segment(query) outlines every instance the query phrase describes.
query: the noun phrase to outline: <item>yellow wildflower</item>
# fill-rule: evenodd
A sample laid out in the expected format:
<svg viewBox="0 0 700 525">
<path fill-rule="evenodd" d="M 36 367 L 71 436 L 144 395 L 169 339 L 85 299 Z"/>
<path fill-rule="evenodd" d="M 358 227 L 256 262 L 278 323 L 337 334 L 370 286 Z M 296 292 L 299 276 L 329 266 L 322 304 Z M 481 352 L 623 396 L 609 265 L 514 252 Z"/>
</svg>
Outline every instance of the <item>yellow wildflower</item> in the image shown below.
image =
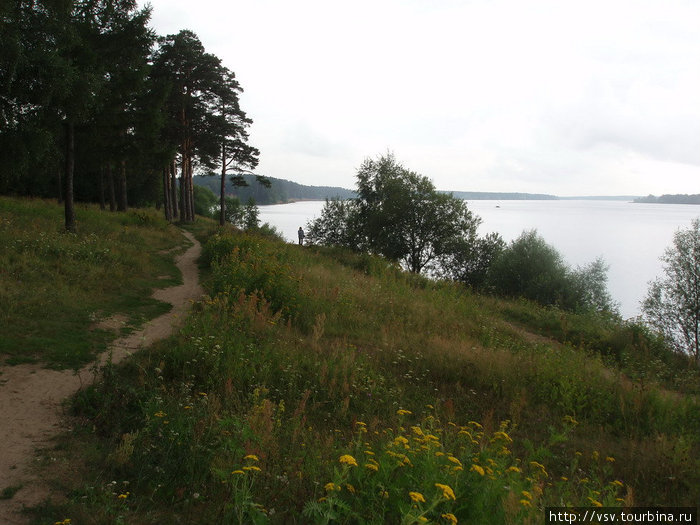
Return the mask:
<svg viewBox="0 0 700 525">
<path fill-rule="evenodd" d="M 422 429 L 418 426 L 412 426 L 411 429 L 415 434 L 419 436 L 423 436 L 424 434 Z"/>
<path fill-rule="evenodd" d="M 258 456 L 257 456 L 253 454 L 249 454 L 244 457 L 244 460 L 252 460 L 257 462 L 259 460 Z"/>
<path fill-rule="evenodd" d="M 411 411 L 403 409 L 399 409 L 397 412 L 397 415 L 403 416 L 404 415 L 411 415 L 412 413 Z"/>
<path fill-rule="evenodd" d="M 446 513 L 441 515 L 441 517 L 448 521 L 451 525 L 457 525 L 458 521 L 455 515 L 451 513 Z"/>
<path fill-rule="evenodd" d="M 233 471 L 232 470 L 231 474 L 239 475 L 243 475 L 246 473 L 242 470 L 238 469 Z"/>
<path fill-rule="evenodd" d="M 470 469 L 470 471 L 473 471 L 478 473 L 479 475 L 484 476 L 485 472 L 484 469 L 480 466 L 476 464 L 473 464 Z"/>
<path fill-rule="evenodd" d="M 468 424 L 480 429 L 483 428 L 482 425 L 477 422 L 473 421 L 469 421 Z"/>
<path fill-rule="evenodd" d="M 592 459 L 596 461 L 599 459 L 599 452 L 596 450 L 594 450 L 592 454 Z"/>
<path fill-rule="evenodd" d="M 368 469 L 373 471 L 376 472 L 380 469 L 379 468 L 376 464 L 369 463 L 367 463 L 363 466 Z"/>
<path fill-rule="evenodd" d="M 247 466 L 242 468 L 245 471 L 252 471 L 261 472 L 261 470 L 259 467 L 255 466 Z"/>
<path fill-rule="evenodd" d="M 402 445 L 406 448 L 409 448 L 408 443 L 409 443 L 407 439 L 405 437 L 401 436 L 397 436 L 394 440 L 394 444 L 397 445 Z"/>
<path fill-rule="evenodd" d="M 338 491 L 342 490 L 342 488 L 331 481 L 324 486 L 324 488 L 327 492 Z"/>
<path fill-rule="evenodd" d="M 610 456 L 607 456 L 606 459 L 606 461 L 611 463 L 615 462 L 615 458 Z"/>
<path fill-rule="evenodd" d="M 540 470 L 545 476 L 549 476 L 548 475 L 545 468 L 542 464 L 535 461 L 531 461 L 530 464 L 531 466 L 536 468 Z"/>
<path fill-rule="evenodd" d="M 123 493 L 118 495 L 118 499 L 127 499 L 130 493 L 128 491 L 127 493 Z"/>
<path fill-rule="evenodd" d="M 520 473 L 521 471 L 521 469 L 516 466 L 511 466 L 505 471 L 508 472 L 513 472 Z"/>
<path fill-rule="evenodd" d="M 389 498 L 389 494 L 388 491 L 384 490 L 381 490 L 379 493 L 379 494 L 382 498 L 387 499 Z"/>
<path fill-rule="evenodd" d="M 525 507 L 531 507 L 532 505 L 530 501 L 526 499 L 521 499 L 520 502 L 521 505 Z"/>
<path fill-rule="evenodd" d="M 449 456 L 447 457 L 448 461 L 449 461 L 459 466 L 463 466 L 462 465 L 461 461 L 457 458 L 453 456 Z"/>
<path fill-rule="evenodd" d="M 529 492 L 524 490 L 521 492 L 522 496 L 523 496 L 529 500 L 532 500 L 532 494 Z"/>
<path fill-rule="evenodd" d="M 573 425 L 577 425 L 579 424 L 577 420 L 575 420 L 572 416 L 568 415 L 566 416 L 564 416 L 563 421 L 565 423 L 569 423 Z"/>
<path fill-rule="evenodd" d="M 619 487 L 622 487 L 623 485 L 623 483 L 621 481 L 617 480 L 613 481 L 609 484 Z"/>
<path fill-rule="evenodd" d="M 346 483 L 346 488 L 351 494 L 355 494 L 356 492 L 354 486 L 348 483 Z"/>
<path fill-rule="evenodd" d="M 351 466 L 357 467 L 358 466 L 357 462 L 353 456 L 349 455 L 343 455 L 339 457 L 339 462 L 346 465 Z"/>
<path fill-rule="evenodd" d="M 512 440 L 505 431 L 498 431 L 494 433 L 492 440 L 493 441 L 500 439 L 502 439 L 509 443 L 513 441 Z"/>
<path fill-rule="evenodd" d="M 450 486 L 442 484 L 436 483 L 435 482 L 435 487 L 436 487 L 441 490 L 444 498 L 450 500 L 448 499 L 456 500 L 456 498 L 453 490 Z"/>
<path fill-rule="evenodd" d="M 166 413 L 162 411 L 159 411 L 154 414 L 155 417 L 162 418 L 168 415 Z"/>
<path fill-rule="evenodd" d="M 417 492 L 409 492 L 409 495 L 411 499 L 414 503 L 423 503 L 426 501 L 424 497 L 421 493 Z"/>
<path fill-rule="evenodd" d="M 590 497 L 586 498 L 591 502 L 591 504 L 595 506 L 596 507 L 602 507 L 603 505 L 602 503 Z"/>
<path fill-rule="evenodd" d="M 365 450 L 364 453 L 371 456 L 373 456 L 376 454 L 373 451 L 369 450 Z"/>
</svg>

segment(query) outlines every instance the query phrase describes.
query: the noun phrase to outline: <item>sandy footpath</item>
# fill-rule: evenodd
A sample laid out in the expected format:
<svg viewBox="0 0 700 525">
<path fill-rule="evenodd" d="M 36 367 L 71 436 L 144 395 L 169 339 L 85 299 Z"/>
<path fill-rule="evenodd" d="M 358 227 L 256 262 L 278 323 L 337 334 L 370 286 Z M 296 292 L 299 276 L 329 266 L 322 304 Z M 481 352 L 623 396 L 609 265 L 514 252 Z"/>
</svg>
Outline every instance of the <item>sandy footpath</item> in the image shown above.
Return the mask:
<svg viewBox="0 0 700 525">
<path fill-rule="evenodd" d="M 8 487 L 22 486 L 10 500 L 0 500 L 0 525 L 23 525 L 28 521 L 20 512 L 23 506 L 36 505 L 50 495 L 50 491 L 31 466 L 36 460 L 36 450 L 50 447 L 52 438 L 62 430 L 62 401 L 93 380 L 95 362 L 76 372 L 71 370 L 59 371 L 44 369 L 37 365 L 0 366 L 0 491 Z M 173 305 L 171 311 L 148 322 L 143 328 L 113 342 L 108 351 L 103 353 L 97 360 L 98 367 L 105 364 L 111 352 L 113 362 L 117 363 L 134 352 L 172 334 L 178 322 L 184 315 L 193 301 L 201 297 L 203 292 L 199 282 L 196 262 L 201 252 L 201 246 L 189 232 L 182 232 L 193 245 L 183 254 L 176 258 L 176 264 L 182 274 L 183 285 L 157 290 L 152 297 Z"/>
</svg>

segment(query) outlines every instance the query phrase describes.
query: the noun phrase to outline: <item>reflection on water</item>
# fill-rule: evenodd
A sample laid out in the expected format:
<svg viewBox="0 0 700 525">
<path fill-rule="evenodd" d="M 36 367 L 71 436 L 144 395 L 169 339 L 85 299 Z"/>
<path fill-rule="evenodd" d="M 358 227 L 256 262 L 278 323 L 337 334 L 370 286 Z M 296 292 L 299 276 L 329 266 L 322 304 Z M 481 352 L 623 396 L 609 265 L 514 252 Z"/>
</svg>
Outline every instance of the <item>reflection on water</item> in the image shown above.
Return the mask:
<svg viewBox="0 0 700 525">
<path fill-rule="evenodd" d="M 665 248 L 671 245 L 674 232 L 678 229 L 688 227 L 692 219 L 700 216 L 700 207 L 689 205 L 651 204 L 637 204 L 619 201 L 564 200 L 548 201 L 476 201 L 469 201 L 469 208 L 482 219 L 481 234 L 496 231 L 507 241 L 514 240 L 523 230 L 536 229 L 545 240 L 559 251 L 570 266 L 584 265 L 601 256 L 609 266 L 609 289 L 614 299 L 620 303 L 623 317 L 632 317 L 639 314 L 639 303 L 646 293 L 648 282 L 663 274 L 659 259 Z M 260 207 L 260 218 L 279 229 L 289 242 L 297 242 L 297 229 L 319 215 L 324 203 L 320 201 L 304 201 L 290 204 Z"/>
</svg>

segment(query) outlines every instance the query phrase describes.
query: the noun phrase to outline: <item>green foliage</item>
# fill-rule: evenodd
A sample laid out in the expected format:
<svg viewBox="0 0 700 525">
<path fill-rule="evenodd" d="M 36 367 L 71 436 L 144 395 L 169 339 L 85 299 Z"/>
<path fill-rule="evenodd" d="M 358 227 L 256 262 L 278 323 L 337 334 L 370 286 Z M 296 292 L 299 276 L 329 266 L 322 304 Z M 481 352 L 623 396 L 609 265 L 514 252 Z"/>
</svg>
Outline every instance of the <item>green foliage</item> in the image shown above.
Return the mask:
<svg viewBox="0 0 700 525">
<path fill-rule="evenodd" d="M 217 203 L 218 199 L 216 195 L 206 187 L 194 185 L 194 201 L 195 213 L 207 217 L 214 218 L 216 214 L 214 208 Z"/>
<path fill-rule="evenodd" d="M 224 197 L 225 205 L 225 219 L 226 223 L 242 228 L 244 220 L 244 209 L 238 198 L 232 197 Z"/>
<path fill-rule="evenodd" d="M 246 204 L 244 208 L 243 217 L 243 225 L 245 229 L 256 229 L 259 225 L 259 211 L 253 198 L 250 198 Z"/>
<path fill-rule="evenodd" d="M 650 284 L 648 292 L 642 304 L 645 320 L 664 337 L 667 343 L 676 351 L 694 357 L 696 363 L 700 364 L 700 219 L 694 219 L 689 228 L 677 231 L 674 235 L 673 246 L 667 249 L 661 259 L 664 264 L 664 278 L 658 278 Z"/>
<path fill-rule="evenodd" d="M 238 172 L 256 168 L 259 151 L 248 144 L 247 126 L 252 122 L 240 108 L 238 97 L 242 90 L 233 72 L 224 67 L 216 56 L 206 52 L 194 32 L 184 31 L 158 39 L 148 26 L 151 7 L 139 8 L 134 1 L 80 1 L 59 2 L 41 0 L 3 5 L 0 32 L 0 139 L 0 193 L 64 198 L 66 230 L 76 231 L 73 200 L 105 202 L 106 195 L 110 195 L 110 207 L 125 212 L 129 205 L 141 206 L 164 201 L 167 218 L 172 221 L 172 193 L 162 186 L 163 169 L 179 157 L 183 202 L 179 212 L 181 221 L 194 221 L 195 206 L 208 216 L 207 202 L 193 202 L 192 173 L 194 164 L 211 169 L 220 166 L 223 179 L 227 170 Z M 269 183 L 268 178 L 257 176 L 262 186 Z"/>
<path fill-rule="evenodd" d="M 285 203 L 297 200 L 321 200 L 335 198 L 347 199 L 354 196 L 354 192 L 340 187 L 310 186 L 303 185 L 290 181 L 273 177 L 262 177 L 258 175 L 241 174 L 229 178 L 226 182 L 225 193 L 236 197 L 242 202 L 247 201 L 252 196 L 259 205 Z M 207 186 L 217 194 L 220 190 L 220 182 L 213 177 L 203 176 L 194 176 L 194 184 Z M 270 187 L 266 185 L 265 180 L 270 181 Z"/>
<path fill-rule="evenodd" d="M 357 201 L 336 199 L 327 199 L 321 212 L 321 217 L 308 223 L 306 227 L 306 234 L 307 244 L 317 244 L 327 246 L 337 246 L 359 251 L 363 245 L 361 226 L 359 219 L 359 210 Z"/>
<path fill-rule="evenodd" d="M 55 367 L 77 367 L 86 363 L 116 335 L 111 329 L 100 328 L 99 322 L 118 312 L 124 314 L 125 329 L 166 311 L 170 306 L 150 298 L 153 287 L 161 287 L 177 281 L 177 271 L 170 256 L 152 251 L 171 249 L 181 243 L 181 235 L 169 226 L 153 211 L 134 211 L 127 214 L 107 215 L 91 207 L 78 209 L 80 233 L 70 234 L 60 232 L 61 210 L 55 203 L 41 200 L 20 200 L 3 197 L 0 201 L 0 242 L 4 248 L 0 253 L 0 321 L 6 329 L 0 339 L 0 354 L 12 363 L 39 361 Z M 157 279 L 166 274 L 168 279 Z"/>
<path fill-rule="evenodd" d="M 652 368 L 644 382 L 631 382 L 617 365 L 592 355 L 606 332 L 609 340 L 638 352 L 646 340 L 640 331 L 616 332 L 615 318 L 596 321 L 595 315 L 567 314 L 525 302 L 513 303 L 476 295 L 457 285 L 402 272 L 381 258 L 328 247 L 305 249 L 248 233 L 218 231 L 205 245 L 204 259 L 211 272 L 207 296 L 195 306 L 179 334 L 136 356 L 132 364 L 108 371 L 106 386 L 93 389 L 77 405 L 77 411 L 99 432 L 103 466 L 75 488 L 66 504 L 55 511 L 54 517 L 79 516 L 85 523 L 119 505 L 125 522 L 255 523 L 419 523 L 422 516 L 439 523 L 496 523 L 535 523 L 546 506 L 692 504 L 699 496 L 700 406 L 692 396 L 658 387 Z M 559 343 L 534 325 L 555 326 L 561 331 L 586 333 L 585 345 Z M 118 500 L 124 491 L 93 479 L 128 481 L 128 497 Z M 682 365 L 669 360 L 668 368 L 678 372 Z"/>
<path fill-rule="evenodd" d="M 461 243 L 458 248 L 452 251 L 446 259 L 440 273 L 445 277 L 463 283 L 473 289 L 478 290 L 488 290 L 488 275 L 494 260 L 498 258 L 505 247 L 505 241 L 496 233 L 490 233 L 483 237 L 470 242 Z"/>
<path fill-rule="evenodd" d="M 440 259 L 458 244 L 473 243 L 480 220 L 469 211 L 464 201 L 446 194 L 438 193 L 430 180 L 401 166 L 391 154 L 375 160 L 367 159 L 357 172 L 357 186 L 360 229 L 370 251 L 381 254 L 391 260 L 400 261 L 410 271 L 416 273 L 439 266 Z"/>
<path fill-rule="evenodd" d="M 585 267 L 572 271 L 565 263 L 559 252 L 545 241 L 534 229 L 523 233 L 498 254 L 488 272 L 488 281 L 491 288 L 498 294 L 509 297 L 522 297 L 546 306 L 555 305 L 567 310 L 580 311 L 614 312 L 615 307 L 606 288 L 607 279 L 606 266 L 600 258 Z"/>
<path fill-rule="evenodd" d="M 392 261 L 400 262 L 405 268 L 414 273 L 426 271 L 436 272 L 445 267 L 449 259 L 454 261 L 456 252 L 463 254 L 476 251 L 476 229 L 481 220 L 469 211 L 465 201 L 437 191 L 429 179 L 407 169 L 397 162 L 393 155 L 389 154 L 376 160 L 366 159 L 357 173 L 357 199 L 348 201 L 336 200 L 326 201 L 321 217 L 307 226 L 311 242 L 329 245 L 335 245 L 382 255 Z"/>
</svg>

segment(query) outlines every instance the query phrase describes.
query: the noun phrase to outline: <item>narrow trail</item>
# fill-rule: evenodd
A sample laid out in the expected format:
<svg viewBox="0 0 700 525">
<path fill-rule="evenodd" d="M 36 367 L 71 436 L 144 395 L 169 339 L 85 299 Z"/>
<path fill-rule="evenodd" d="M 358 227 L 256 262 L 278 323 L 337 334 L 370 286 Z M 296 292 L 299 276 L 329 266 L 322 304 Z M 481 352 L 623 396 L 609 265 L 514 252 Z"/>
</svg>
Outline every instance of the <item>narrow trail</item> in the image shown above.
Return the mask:
<svg viewBox="0 0 700 525">
<path fill-rule="evenodd" d="M 176 258 L 176 264 L 182 275 L 183 285 L 156 290 L 152 297 L 173 305 L 171 311 L 148 322 L 143 328 L 113 342 L 109 349 L 98 357 L 97 361 L 76 372 L 71 370 L 57 371 L 45 369 L 37 365 L 2 366 L 0 370 L 0 491 L 10 487 L 22 487 L 9 499 L 0 499 L 0 525 L 23 525 L 28 521 L 21 513 L 22 507 L 36 505 L 50 495 L 49 489 L 32 466 L 36 461 L 36 450 L 50 447 L 52 438 L 61 431 L 61 402 L 94 380 L 93 369 L 106 363 L 111 354 L 112 362 L 117 363 L 136 351 L 172 334 L 193 301 L 199 298 L 203 293 L 198 277 L 197 260 L 201 252 L 201 246 L 191 233 L 183 231 L 184 236 L 193 244 L 186 252 Z"/>
</svg>

